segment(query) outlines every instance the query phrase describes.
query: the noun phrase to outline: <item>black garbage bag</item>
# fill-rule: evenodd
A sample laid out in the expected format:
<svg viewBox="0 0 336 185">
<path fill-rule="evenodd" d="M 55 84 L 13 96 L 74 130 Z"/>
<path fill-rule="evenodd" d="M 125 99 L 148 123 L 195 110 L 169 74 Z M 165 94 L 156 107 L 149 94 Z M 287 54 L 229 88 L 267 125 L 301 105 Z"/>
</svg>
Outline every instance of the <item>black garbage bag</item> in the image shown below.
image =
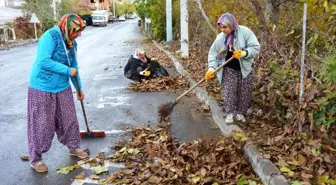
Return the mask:
<svg viewBox="0 0 336 185">
<path fill-rule="evenodd" d="M 149 66 L 149 70 L 150 70 L 152 74 L 150 75 L 153 77 L 168 76 L 169 76 L 169 74 L 167 70 L 156 61 L 154 60 L 152 61 L 151 62 Z"/>
</svg>

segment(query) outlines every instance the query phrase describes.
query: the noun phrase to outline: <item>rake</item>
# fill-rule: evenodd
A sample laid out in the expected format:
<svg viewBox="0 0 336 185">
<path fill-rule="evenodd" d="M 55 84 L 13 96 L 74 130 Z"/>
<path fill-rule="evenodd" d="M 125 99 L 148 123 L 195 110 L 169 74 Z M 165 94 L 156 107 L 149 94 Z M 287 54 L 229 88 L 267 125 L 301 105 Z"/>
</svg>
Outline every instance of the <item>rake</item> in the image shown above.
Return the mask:
<svg viewBox="0 0 336 185">
<path fill-rule="evenodd" d="M 162 120 L 166 120 L 167 118 L 172 112 L 174 108 L 177 104 L 179 100 L 202 83 L 207 79 L 204 78 L 201 80 L 193 86 L 188 90 L 178 97 L 175 101 L 166 103 L 165 104 L 161 104 L 158 109 L 159 119 L 161 123 Z M 231 57 L 217 68 L 213 73 L 216 73 L 228 63 L 234 59 L 234 57 Z"/>
</svg>

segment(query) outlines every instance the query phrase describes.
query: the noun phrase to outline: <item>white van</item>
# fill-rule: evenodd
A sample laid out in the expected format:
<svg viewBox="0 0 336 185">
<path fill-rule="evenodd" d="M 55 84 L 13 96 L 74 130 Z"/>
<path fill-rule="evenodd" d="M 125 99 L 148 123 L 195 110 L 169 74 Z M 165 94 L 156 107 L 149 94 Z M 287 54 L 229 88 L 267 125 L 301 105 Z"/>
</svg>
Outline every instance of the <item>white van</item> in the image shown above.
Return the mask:
<svg viewBox="0 0 336 185">
<path fill-rule="evenodd" d="M 93 26 L 106 26 L 108 22 L 108 11 L 104 10 L 97 10 L 92 12 L 94 13 L 90 16 L 92 16 L 92 20 Z"/>
</svg>

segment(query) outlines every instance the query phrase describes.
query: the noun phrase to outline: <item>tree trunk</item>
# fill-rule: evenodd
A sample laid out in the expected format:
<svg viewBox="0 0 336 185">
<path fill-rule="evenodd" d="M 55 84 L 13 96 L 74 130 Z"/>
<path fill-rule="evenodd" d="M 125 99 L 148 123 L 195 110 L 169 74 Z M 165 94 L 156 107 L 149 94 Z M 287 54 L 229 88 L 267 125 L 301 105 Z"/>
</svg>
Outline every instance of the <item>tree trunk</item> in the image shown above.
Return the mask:
<svg viewBox="0 0 336 185">
<path fill-rule="evenodd" d="M 210 28 L 217 36 L 218 33 L 216 29 L 211 23 L 208 17 L 204 11 L 202 7 L 202 5 L 201 0 L 194 0 L 194 2 L 196 2 L 199 6 L 200 12 L 201 10 L 202 15 Z"/>
<path fill-rule="evenodd" d="M 261 31 L 261 50 L 265 50 L 268 46 L 268 34 L 267 23 L 265 17 L 263 13 L 264 12 L 258 0 L 247 0 L 248 3 L 251 8 L 255 13 L 259 23 L 259 28 Z"/>
<path fill-rule="evenodd" d="M 269 23 L 272 9 L 272 5 L 271 0 L 267 0 L 265 14 L 265 19 L 267 23 Z"/>
<path fill-rule="evenodd" d="M 280 5 L 278 1 L 280 0 L 271 0 L 272 10 L 272 24 L 278 26 L 279 22 L 279 5 Z"/>
</svg>

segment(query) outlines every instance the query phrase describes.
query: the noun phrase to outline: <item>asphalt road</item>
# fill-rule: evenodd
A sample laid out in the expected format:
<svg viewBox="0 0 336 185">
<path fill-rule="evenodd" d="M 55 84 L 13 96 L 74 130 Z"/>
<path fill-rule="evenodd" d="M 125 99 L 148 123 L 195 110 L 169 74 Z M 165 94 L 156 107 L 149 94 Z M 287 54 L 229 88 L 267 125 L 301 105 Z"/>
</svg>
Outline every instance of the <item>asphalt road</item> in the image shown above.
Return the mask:
<svg viewBox="0 0 336 185">
<path fill-rule="evenodd" d="M 155 126 L 157 119 L 157 109 L 160 104 L 172 99 L 177 96 L 168 92 L 148 93 L 130 92 L 127 88 L 129 82 L 123 75 L 123 67 L 136 47 L 148 44 L 149 40 L 144 37 L 135 20 L 128 20 L 124 22 L 110 24 L 106 27 L 87 27 L 78 40 L 78 60 L 85 98 L 85 107 L 91 129 L 101 129 L 109 131 L 113 131 L 117 133 L 105 138 L 82 140 L 82 148 L 90 148 L 91 154 L 102 151 L 110 152 L 114 143 L 126 137 L 123 131 L 132 127 L 141 127 L 143 123 Z M 42 156 L 49 169 L 48 173 L 40 174 L 33 171 L 30 167 L 28 162 L 21 161 L 19 155 L 28 155 L 26 125 L 27 93 L 29 73 L 36 54 L 37 44 L 31 44 L 26 46 L 18 47 L 8 50 L 0 51 L 0 184 L 9 185 L 62 185 L 73 184 L 74 176 L 84 170 L 86 172 L 91 170 L 78 169 L 67 175 L 60 175 L 55 172 L 58 168 L 76 163 L 76 159 L 72 158 L 68 155 L 68 149 L 57 141 L 56 136 L 50 150 Z M 199 137 L 212 137 L 220 135 L 219 130 L 212 129 L 213 124 L 210 118 L 193 111 L 197 97 L 185 99 L 184 103 L 176 107 L 172 116 L 172 133 L 181 141 L 190 141 Z M 81 110 L 80 103 L 76 100 L 77 115 L 79 120 L 81 129 L 85 129 L 83 116 Z M 107 66 L 109 70 L 104 70 Z"/>
</svg>

